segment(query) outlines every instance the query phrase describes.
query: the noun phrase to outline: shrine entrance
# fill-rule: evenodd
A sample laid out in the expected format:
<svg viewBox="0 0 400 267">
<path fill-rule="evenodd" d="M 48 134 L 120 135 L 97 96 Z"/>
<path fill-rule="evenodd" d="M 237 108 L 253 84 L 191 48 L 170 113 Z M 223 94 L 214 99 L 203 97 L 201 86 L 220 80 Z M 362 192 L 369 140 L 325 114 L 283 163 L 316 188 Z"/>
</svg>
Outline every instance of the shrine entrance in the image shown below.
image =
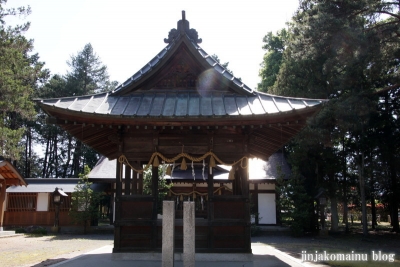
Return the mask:
<svg viewBox="0 0 400 267">
<path fill-rule="evenodd" d="M 162 163 L 191 171 L 190 164 L 202 164 L 207 182 L 206 213 L 202 218 L 196 218 L 196 252 L 251 252 L 248 165 L 249 158 L 258 158 L 266 160 L 305 126 L 307 118 L 313 115 L 321 108 L 322 100 L 281 97 L 261 93 L 251 89 L 240 80 L 234 77 L 198 45 L 201 41 L 196 30 L 190 28 L 183 12 L 176 29 L 172 29 L 165 41 L 167 46 L 134 75 L 111 92 L 85 96 L 77 96 L 54 99 L 36 99 L 40 107 L 49 115 L 48 122 L 56 124 L 109 159 L 117 159 L 115 198 L 115 229 L 114 252 L 161 251 L 162 224 L 158 216 L 158 166 Z M 219 194 L 214 178 L 215 166 L 220 164 L 231 166 L 230 178 L 233 186 L 231 194 Z M 146 167 L 152 170 L 151 195 L 143 195 L 143 171 Z M 182 227 L 177 218 L 176 229 L 176 248 L 178 252 L 182 245 Z"/>
<path fill-rule="evenodd" d="M 187 169 L 188 173 L 194 170 L 190 167 L 193 162 L 208 162 L 204 166 L 207 183 L 207 192 L 203 194 L 197 191 L 182 197 L 177 198 L 169 197 L 175 201 L 177 211 L 182 211 L 181 207 L 184 201 L 194 201 L 201 194 L 205 196 L 203 202 L 206 207 L 203 212 L 196 212 L 195 227 L 195 242 L 196 252 L 234 252 L 251 253 L 250 207 L 248 173 L 247 169 L 248 163 L 248 158 L 244 157 L 235 162 L 229 175 L 233 182 L 233 190 L 228 194 L 222 194 L 219 182 L 215 182 L 213 178 L 213 170 L 216 164 L 226 165 L 212 152 L 208 152 L 202 155 L 195 157 L 183 152 L 172 158 L 167 158 L 159 152 L 154 152 L 149 162 L 152 173 L 152 196 L 145 195 L 135 185 L 141 184 L 142 172 L 130 164 L 124 156 L 120 157 L 116 187 L 116 202 L 114 252 L 137 251 L 160 251 L 162 243 L 162 220 L 157 216 L 160 211 L 158 197 L 159 163 L 169 164 L 169 168 L 174 165 L 178 168 Z M 175 250 L 179 252 L 183 250 L 183 229 L 182 214 L 176 211 L 175 234 Z"/>
</svg>

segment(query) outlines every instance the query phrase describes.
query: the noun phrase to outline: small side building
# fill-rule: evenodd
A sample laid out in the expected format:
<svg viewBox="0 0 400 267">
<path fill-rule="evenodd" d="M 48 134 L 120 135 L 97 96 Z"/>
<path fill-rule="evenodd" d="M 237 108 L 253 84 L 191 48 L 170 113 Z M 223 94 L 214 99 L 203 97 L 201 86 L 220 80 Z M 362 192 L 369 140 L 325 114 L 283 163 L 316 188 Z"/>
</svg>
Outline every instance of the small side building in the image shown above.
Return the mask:
<svg viewBox="0 0 400 267">
<path fill-rule="evenodd" d="M 60 226 L 69 226 L 73 224 L 68 214 L 70 207 L 71 199 L 71 195 L 79 179 L 75 178 L 52 179 L 50 178 L 26 178 L 25 180 L 30 184 L 25 187 L 11 186 L 6 190 L 7 196 L 6 196 L 4 216 L 4 226 L 9 228 L 33 226 L 38 226 L 49 227 L 54 225 L 55 214 L 55 210 L 52 198 L 52 194 L 56 187 L 63 190 L 68 196 L 63 197 L 59 215 Z"/>
<path fill-rule="evenodd" d="M 10 186 L 5 193 L 3 226 L 10 229 L 21 227 L 38 226 L 49 228 L 53 226 L 55 222 L 55 207 L 52 200 L 53 193 L 56 188 L 61 189 L 67 196 L 62 197 L 59 213 L 59 226 L 63 227 L 64 231 L 80 231 L 79 226 L 75 224 L 69 215 L 71 204 L 71 197 L 80 178 L 28 178 L 24 179 L 27 185 L 23 187 L 19 186 Z M 110 188 L 112 183 L 93 183 L 92 189 L 99 192 L 103 192 L 103 200 L 100 204 L 99 211 L 103 217 L 112 216 L 112 212 L 110 202 Z M 98 221 L 92 221 L 92 225 L 96 225 Z"/>
<path fill-rule="evenodd" d="M 6 189 L 11 186 L 16 187 L 27 186 L 27 182 L 21 175 L 15 167 L 8 161 L 1 158 L 0 161 L 0 231 L 3 231 L 4 220 L 4 216 L 6 193 Z"/>
</svg>

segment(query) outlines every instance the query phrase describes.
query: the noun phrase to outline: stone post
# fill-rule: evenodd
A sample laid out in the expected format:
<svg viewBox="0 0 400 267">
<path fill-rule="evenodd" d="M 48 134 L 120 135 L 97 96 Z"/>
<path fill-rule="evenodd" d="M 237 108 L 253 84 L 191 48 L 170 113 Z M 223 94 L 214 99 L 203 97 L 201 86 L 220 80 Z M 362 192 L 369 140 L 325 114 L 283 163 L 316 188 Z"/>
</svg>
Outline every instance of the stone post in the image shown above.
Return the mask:
<svg viewBox="0 0 400 267">
<path fill-rule="evenodd" d="M 163 206 L 162 229 L 162 267 L 174 267 L 174 240 L 175 218 L 175 208 L 174 201 L 163 201 Z"/>
<path fill-rule="evenodd" d="M 195 207 L 194 202 L 184 202 L 183 213 L 184 211 L 183 220 L 183 239 L 184 237 L 183 244 L 183 267 L 195 267 Z"/>
</svg>

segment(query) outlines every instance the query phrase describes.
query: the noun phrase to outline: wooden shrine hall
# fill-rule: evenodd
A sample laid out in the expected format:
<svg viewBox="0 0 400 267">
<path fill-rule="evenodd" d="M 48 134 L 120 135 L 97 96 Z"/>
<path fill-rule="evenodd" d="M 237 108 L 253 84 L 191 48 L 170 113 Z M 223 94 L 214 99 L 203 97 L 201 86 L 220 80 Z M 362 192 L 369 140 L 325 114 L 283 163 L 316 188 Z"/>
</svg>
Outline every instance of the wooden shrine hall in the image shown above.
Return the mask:
<svg viewBox="0 0 400 267">
<path fill-rule="evenodd" d="M 157 219 L 159 164 L 180 165 L 181 169 L 190 172 L 192 162 L 206 165 L 206 178 L 208 185 L 207 215 L 196 219 L 195 242 L 196 252 L 230 252 L 251 253 L 249 184 L 247 167 L 249 158 L 267 159 L 285 144 L 305 126 L 307 118 L 314 115 L 322 106 L 322 100 L 281 97 L 255 91 L 233 76 L 198 45 L 201 41 L 196 30 L 190 28 L 183 12 L 176 29 L 172 29 L 164 40 L 166 47 L 137 72 L 112 92 L 52 99 L 41 99 L 35 100 L 49 117 L 48 122 L 58 125 L 75 137 L 109 159 L 117 159 L 115 198 L 115 227 L 114 252 L 161 251 L 162 223 Z M 233 194 L 227 195 L 214 194 L 213 169 L 216 164 L 232 166 L 230 176 L 233 186 Z M 144 195 L 140 188 L 143 170 L 150 167 L 152 171 L 152 195 Z M 175 232 L 176 251 L 182 250 L 182 224 L 177 218 Z"/>
</svg>

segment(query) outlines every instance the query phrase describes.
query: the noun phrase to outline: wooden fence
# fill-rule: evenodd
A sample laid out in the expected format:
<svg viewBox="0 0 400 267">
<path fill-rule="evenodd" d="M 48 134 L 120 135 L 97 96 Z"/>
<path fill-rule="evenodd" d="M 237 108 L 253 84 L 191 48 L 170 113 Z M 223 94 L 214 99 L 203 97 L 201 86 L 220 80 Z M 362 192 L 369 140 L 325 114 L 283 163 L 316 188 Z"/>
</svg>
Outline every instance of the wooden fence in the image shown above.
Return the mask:
<svg viewBox="0 0 400 267">
<path fill-rule="evenodd" d="M 4 211 L 4 220 L 3 225 L 6 227 L 15 227 L 22 226 L 20 227 L 33 226 L 53 226 L 55 219 L 55 213 L 51 211 Z M 68 211 L 60 211 L 59 218 L 59 222 L 60 226 L 69 226 L 74 225 L 71 219 L 68 215 Z"/>
</svg>

